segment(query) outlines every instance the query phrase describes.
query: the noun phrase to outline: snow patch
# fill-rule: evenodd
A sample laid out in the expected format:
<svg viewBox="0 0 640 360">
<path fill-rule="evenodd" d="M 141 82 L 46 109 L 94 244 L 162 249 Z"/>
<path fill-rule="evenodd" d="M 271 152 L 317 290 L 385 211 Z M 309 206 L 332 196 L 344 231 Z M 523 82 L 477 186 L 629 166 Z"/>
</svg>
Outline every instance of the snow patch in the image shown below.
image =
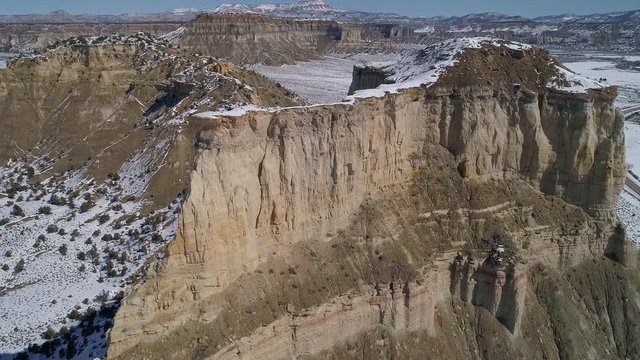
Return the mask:
<svg viewBox="0 0 640 360">
<path fill-rule="evenodd" d="M 585 93 L 590 89 L 600 89 L 604 87 L 603 85 L 596 81 L 580 75 L 559 66 L 556 66 L 558 76 L 551 80 L 547 85 L 548 88 L 570 93 Z"/>
<path fill-rule="evenodd" d="M 478 49 L 489 46 L 498 47 L 506 47 L 510 49 L 522 51 L 531 49 L 531 45 L 486 37 L 470 37 L 449 40 L 418 50 L 409 50 L 400 61 L 390 64 L 371 64 L 371 65 L 391 74 L 392 84 L 383 84 L 374 89 L 360 90 L 350 97 L 355 98 L 382 97 L 387 93 L 396 93 L 400 90 L 434 84 L 447 68 L 454 66 L 457 62 L 456 57 L 468 49 Z"/>
<path fill-rule="evenodd" d="M 249 112 L 263 111 L 270 112 L 274 112 L 278 110 L 278 108 L 266 108 L 257 106 L 253 104 L 248 104 L 221 110 L 217 111 L 209 111 L 195 114 L 194 116 L 198 118 L 215 119 L 221 117 L 237 117 L 242 116 Z"/>
</svg>

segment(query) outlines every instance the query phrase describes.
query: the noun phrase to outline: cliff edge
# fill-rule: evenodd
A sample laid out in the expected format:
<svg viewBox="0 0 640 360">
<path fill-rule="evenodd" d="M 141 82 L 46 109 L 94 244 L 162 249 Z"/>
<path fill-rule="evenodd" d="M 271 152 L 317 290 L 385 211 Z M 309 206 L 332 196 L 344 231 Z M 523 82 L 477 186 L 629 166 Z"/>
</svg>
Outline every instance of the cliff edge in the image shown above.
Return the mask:
<svg viewBox="0 0 640 360">
<path fill-rule="evenodd" d="M 187 119 L 189 126 L 198 127 L 198 149 L 175 239 L 167 247 L 164 258 L 151 265 L 146 279 L 124 299 L 111 333 L 108 358 L 221 359 L 381 359 L 422 357 L 456 359 L 604 359 L 633 358 L 640 355 L 636 321 L 640 313 L 636 250 L 628 242 L 613 212 L 625 175 L 623 117 L 613 104 L 616 92 L 575 76 L 540 49 L 483 39 L 448 42 L 418 51 L 401 63 L 384 65 L 386 84 L 355 80 L 360 85 L 348 103 L 328 105 L 195 114 Z"/>
</svg>

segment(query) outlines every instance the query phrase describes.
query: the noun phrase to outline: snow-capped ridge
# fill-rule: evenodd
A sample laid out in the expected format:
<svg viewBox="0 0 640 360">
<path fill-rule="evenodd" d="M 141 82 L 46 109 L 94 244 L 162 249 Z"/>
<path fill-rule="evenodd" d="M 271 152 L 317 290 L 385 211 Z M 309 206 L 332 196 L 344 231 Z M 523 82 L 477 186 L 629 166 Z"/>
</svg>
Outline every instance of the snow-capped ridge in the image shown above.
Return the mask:
<svg viewBox="0 0 640 360">
<path fill-rule="evenodd" d="M 548 88 L 564 92 L 573 93 L 585 93 L 591 89 L 601 89 L 605 86 L 597 81 L 588 78 L 577 74 L 565 68 L 556 65 L 556 69 L 559 74 L 547 84 Z"/>
<path fill-rule="evenodd" d="M 295 17 L 317 13 L 321 13 L 338 11 L 322 0 L 309 0 L 290 3 L 276 3 L 256 5 L 236 4 L 229 3 L 220 5 L 213 10 L 214 13 L 248 13 L 270 15 L 288 14 Z"/>
<path fill-rule="evenodd" d="M 471 37 L 469 38 L 458 38 L 431 45 L 419 50 L 413 50 L 402 56 L 402 60 L 394 63 L 378 64 L 366 64 L 370 66 L 375 67 L 391 75 L 387 78 L 391 84 L 383 84 L 374 89 L 361 90 L 354 92 L 353 98 L 382 97 L 388 92 L 397 94 L 400 90 L 427 85 L 431 85 L 437 82 L 446 69 L 457 64 L 457 56 L 467 50 L 472 49 L 478 49 L 488 46 L 499 47 L 503 46 L 513 50 L 522 51 L 532 49 L 531 45 L 486 37 Z"/>
</svg>

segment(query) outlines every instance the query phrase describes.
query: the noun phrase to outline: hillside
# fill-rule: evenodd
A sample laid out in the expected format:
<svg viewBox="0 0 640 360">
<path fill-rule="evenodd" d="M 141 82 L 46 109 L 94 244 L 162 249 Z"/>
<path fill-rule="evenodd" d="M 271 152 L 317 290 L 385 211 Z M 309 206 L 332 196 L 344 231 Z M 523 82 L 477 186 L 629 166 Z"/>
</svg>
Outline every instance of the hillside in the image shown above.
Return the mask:
<svg viewBox="0 0 640 360">
<path fill-rule="evenodd" d="M 618 90 L 572 72 L 544 49 L 491 37 L 458 37 L 436 32 L 408 46 L 398 44 L 416 40 L 405 25 L 272 18 L 266 13 L 333 12 L 320 0 L 291 5 L 247 7 L 251 13 L 237 14 L 238 6 L 223 7 L 233 14 L 202 14 L 177 28 L 159 27 L 160 38 L 144 33 L 69 38 L 48 45 L 34 54 L 13 59 L 0 74 L 0 318 L 9 320 L 0 327 L 0 359 L 26 358 L 117 359 L 413 359 L 428 355 L 435 359 L 632 359 L 640 356 L 638 254 L 616 212 L 626 177 L 624 114 L 614 106 Z M 243 66 L 257 63 L 296 66 L 296 62 L 335 52 L 358 53 L 371 49 L 395 54 L 384 61 L 354 67 L 350 87 L 327 103 L 309 103 L 282 85 Z M 501 14 L 483 14 L 468 21 L 491 23 Z"/>
<path fill-rule="evenodd" d="M 75 345 L 83 357 L 104 355 L 104 332 L 110 328 L 109 316 L 127 288 L 144 277 L 144 267 L 176 234 L 177 218 L 189 187 L 189 179 L 196 157 L 195 134 L 210 125 L 205 122 L 190 125 L 186 119 L 193 113 L 246 103 L 268 106 L 288 106 L 300 104 L 288 92 L 261 76 L 242 70 L 227 62 L 183 52 L 166 42 L 141 34 L 130 36 L 73 38 L 39 55 L 13 60 L 6 69 L 0 71 L 1 125 L 5 130 L 0 138 L 0 188 L 0 248 L 2 268 L 0 275 L 0 315 L 9 322 L 0 327 L 0 352 L 20 351 L 32 343 L 40 343 L 56 334 L 76 337 L 83 334 Z M 46 354 L 57 346 L 55 340 L 40 351 Z M 79 322 L 87 317 L 92 323 Z"/>
<path fill-rule="evenodd" d="M 177 236 L 148 278 L 125 299 L 110 336 L 109 358 L 151 357 L 237 359 L 269 358 L 370 359 L 409 358 L 429 352 L 435 358 L 607 358 L 632 357 L 638 354 L 638 342 L 632 335 L 639 309 L 623 300 L 638 297 L 637 253 L 615 221 L 615 203 L 625 178 L 623 116 L 614 108 L 615 91 L 575 76 L 541 50 L 487 39 L 475 39 L 424 48 L 402 62 L 385 66 L 393 74 L 392 83 L 359 90 L 344 104 L 193 114 L 193 120 L 214 119 L 219 125 L 199 135 L 210 144 L 199 154 Z"/>
</svg>

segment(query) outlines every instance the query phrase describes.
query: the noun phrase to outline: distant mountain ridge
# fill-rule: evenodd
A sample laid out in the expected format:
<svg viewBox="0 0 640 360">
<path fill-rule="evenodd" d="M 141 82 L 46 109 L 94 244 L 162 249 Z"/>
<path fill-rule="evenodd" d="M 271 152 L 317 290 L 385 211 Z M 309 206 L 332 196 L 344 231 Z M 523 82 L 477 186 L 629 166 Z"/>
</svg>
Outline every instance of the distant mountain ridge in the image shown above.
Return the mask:
<svg viewBox="0 0 640 360">
<path fill-rule="evenodd" d="M 242 4 L 223 4 L 214 9 L 213 12 L 218 13 L 234 13 L 238 12 L 245 13 L 268 14 L 279 13 L 294 15 L 301 12 L 310 13 L 326 13 L 338 11 L 342 11 L 333 8 L 323 0 L 308 0 L 299 2 L 279 4 L 248 5 Z"/>
<path fill-rule="evenodd" d="M 428 25 L 435 26 L 464 26 L 472 24 L 510 23 L 598 24 L 615 23 L 628 26 L 640 26 L 640 10 L 635 10 L 585 15 L 564 14 L 543 16 L 530 18 L 518 15 L 510 15 L 494 12 L 471 14 L 460 16 L 408 16 L 389 13 L 374 12 L 340 9 L 335 8 L 323 0 L 304 0 L 299 2 L 283 3 L 270 3 L 257 5 L 226 3 L 211 9 L 179 8 L 169 11 L 154 13 L 130 13 L 110 15 L 80 14 L 75 15 L 63 10 L 59 10 L 44 14 L 0 15 L 0 24 L 24 23 L 123 23 L 158 22 L 186 22 L 192 20 L 200 13 L 246 13 L 280 17 L 324 19 L 342 21 L 388 23 L 399 23 L 417 28 Z"/>
<path fill-rule="evenodd" d="M 186 22 L 191 20 L 204 11 L 195 9 L 187 9 L 183 8 L 159 13 L 139 13 L 111 15 L 80 14 L 75 15 L 63 10 L 58 10 L 45 14 L 4 15 L 0 15 L 0 24 L 42 24 L 105 23 L 117 24 L 124 23 L 165 22 Z"/>
</svg>

